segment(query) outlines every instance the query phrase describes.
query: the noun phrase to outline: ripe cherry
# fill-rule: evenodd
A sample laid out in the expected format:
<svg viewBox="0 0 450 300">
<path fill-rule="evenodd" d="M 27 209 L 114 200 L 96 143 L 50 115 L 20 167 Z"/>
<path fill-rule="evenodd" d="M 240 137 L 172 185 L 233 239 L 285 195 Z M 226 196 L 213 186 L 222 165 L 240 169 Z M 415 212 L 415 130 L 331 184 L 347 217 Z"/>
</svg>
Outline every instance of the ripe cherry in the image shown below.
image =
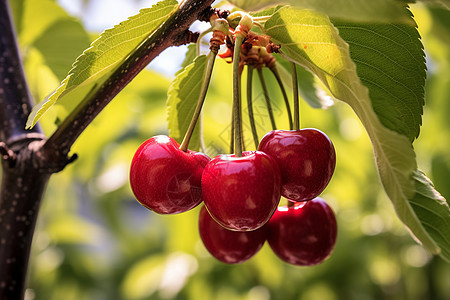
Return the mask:
<svg viewBox="0 0 450 300">
<path fill-rule="evenodd" d="M 241 263 L 247 260 L 256 254 L 262 247 L 266 239 L 266 232 L 265 227 L 252 231 L 245 232 L 233 231 L 224 228 L 212 219 L 205 206 L 202 206 L 199 216 L 199 232 L 203 243 L 207 250 L 217 259 L 222 262 L 230 264 Z"/>
<path fill-rule="evenodd" d="M 282 179 L 282 190 L 281 194 L 285 197 L 293 201 L 304 201 L 312 199 L 320 195 L 328 184 L 334 172 L 336 161 L 336 156 L 334 146 L 328 137 L 322 132 L 316 129 L 303 129 L 290 131 L 282 130 L 275 130 L 268 133 L 263 137 L 259 146 L 258 150 L 262 151 L 273 157 L 279 165 Z"/>
<path fill-rule="evenodd" d="M 307 266 L 319 264 L 329 257 L 335 245 L 337 233 L 337 226 L 336 219 L 332 210 L 322 198 L 316 198 L 306 202 L 297 202 L 292 207 L 283 206 L 279 207 L 270 220 L 267 226 L 268 230 L 268 243 L 276 255 L 282 260 L 291 264 L 302 266 Z"/>
<path fill-rule="evenodd" d="M 130 181 L 131 187 L 138 201 L 145 207 L 157 213 L 164 214 L 174 214 L 183 212 L 193 208 L 199 204 L 202 200 L 201 189 L 201 178 L 204 166 L 211 160 L 204 154 L 188 150 L 187 152 L 180 150 L 177 142 L 173 139 L 167 136 L 159 135 L 146 140 L 137 150 L 132 160 L 130 171 Z"/>
<path fill-rule="evenodd" d="M 209 212 L 216 222 L 229 230 L 244 231 L 248 231 L 255 230 L 263 226 L 270 218 L 276 209 L 280 199 L 280 176 L 279 169 L 275 161 L 271 157 L 264 153 L 259 151 L 246 151 L 241 158 L 234 155 L 220 155 L 211 160 L 206 166 L 203 173 L 202 182 L 202 191 L 205 204 Z"/>
</svg>

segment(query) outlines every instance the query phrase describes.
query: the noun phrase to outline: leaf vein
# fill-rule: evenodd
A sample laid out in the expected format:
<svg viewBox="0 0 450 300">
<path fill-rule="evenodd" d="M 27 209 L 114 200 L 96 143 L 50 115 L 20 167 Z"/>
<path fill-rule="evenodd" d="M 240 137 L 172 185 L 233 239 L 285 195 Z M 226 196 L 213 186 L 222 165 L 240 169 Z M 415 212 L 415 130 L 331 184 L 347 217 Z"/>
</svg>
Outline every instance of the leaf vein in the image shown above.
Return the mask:
<svg viewBox="0 0 450 300">
<path fill-rule="evenodd" d="M 411 57 L 413 59 L 419 64 L 420 64 L 424 63 L 418 60 L 417 61 L 416 55 L 412 54 L 406 46 L 406 44 L 402 43 L 399 42 L 394 39 L 391 38 L 384 35 L 382 35 L 375 31 L 367 28 L 357 26 L 343 25 L 339 25 L 340 28 L 351 29 L 365 31 L 369 32 L 381 38 L 382 39 L 387 40 L 391 43 L 396 45 L 404 49 Z M 409 33 L 407 33 L 403 31 L 404 32 L 410 37 Z"/>
</svg>

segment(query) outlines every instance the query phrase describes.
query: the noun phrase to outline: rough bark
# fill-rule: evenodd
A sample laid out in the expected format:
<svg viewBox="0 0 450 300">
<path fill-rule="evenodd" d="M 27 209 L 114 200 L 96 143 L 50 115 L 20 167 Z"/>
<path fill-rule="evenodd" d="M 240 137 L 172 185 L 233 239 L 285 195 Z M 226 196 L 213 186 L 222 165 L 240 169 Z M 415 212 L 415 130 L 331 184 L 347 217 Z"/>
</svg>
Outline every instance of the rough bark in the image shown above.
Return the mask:
<svg viewBox="0 0 450 300">
<path fill-rule="evenodd" d="M 41 198 L 50 174 L 40 173 L 34 152 L 42 142 L 44 138 L 38 125 L 31 131 L 26 131 L 24 125 L 31 108 L 31 99 L 25 79 L 8 6 L 8 1 L 0 0 L 0 7 L 0 145 L 0 150 L 2 158 L 2 181 L 0 195 L 0 299 L 22 299 L 24 294 L 26 274 L 32 238 Z"/>
</svg>

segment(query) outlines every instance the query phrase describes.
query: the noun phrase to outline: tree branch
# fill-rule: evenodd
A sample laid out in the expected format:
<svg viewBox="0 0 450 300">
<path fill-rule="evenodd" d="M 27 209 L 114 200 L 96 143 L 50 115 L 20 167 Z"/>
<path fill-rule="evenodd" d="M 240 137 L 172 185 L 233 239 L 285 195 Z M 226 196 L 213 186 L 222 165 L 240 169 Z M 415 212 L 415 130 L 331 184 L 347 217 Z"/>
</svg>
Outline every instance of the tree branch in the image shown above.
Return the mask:
<svg viewBox="0 0 450 300">
<path fill-rule="evenodd" d="M 0 299 L 23 299 L 25 290 L 29 256 L 33 237 L 34 230 L 43 194 L 50 175 L 49 173 L 43 173 L 29 165 L 34 158 L 33 149 L 39 148 L 42 143 L 41 139 L 20 141 L 12 146 L 14 150 L 19 151 L 18 164 L 12 169 L 4 162 L 0 198 Z M 29 151 L 21 149 L 30 149 Z"/>
<path fill-rule="evenodd" d="M 127 58 L 124 64 L 119 67 L 107 81 L 88 96 L 63 122 L 49 139 L 43 148 L 45 155 L 52 156 L 59 154 L 66 156 L 74 142 L 84 130 L 111 100 L 141 71 L 156 57 L 164 50 L 171 46 L 181 45 L 189 42 L 192 36 L 188 30 L 191 24 L 199 18 L 206 19 L 205 15 L 214 13 L 210 6 L 214 0 L 198 1 L 200 0 L 186 0 L 181 5 L 178 10 L 133 53 Z"/>
<path fill-rule="evenodd" d="M 0 196 L 0 299 L 23 299 L 29 256 L 34 229 L 43 192 L 50 174 L 42 172 L 40 158 L 37 151 L 45 139 L 39 126 L 34 127 L 32 131 L 26 131 L 25 126 L 27 118 L 32 106 L 30 93 L 25 79 L 9 8 L 7 0 L 0 0 L 0 150 L 2 165 L 2 178 Z"/>
<path fill-rule="evenodd" d="M 0 141 L 7 143 L 9 139 L 15 139 L 29 132 L 41 132 L 40 126 L 36 126 L 30 131 L 26 131 L 24 125 L 31 110 L 31 98 L 25 78 L 21 62 L 13 25 L 7 0 L 0 0 L 0 108 Z"/>
</svg>

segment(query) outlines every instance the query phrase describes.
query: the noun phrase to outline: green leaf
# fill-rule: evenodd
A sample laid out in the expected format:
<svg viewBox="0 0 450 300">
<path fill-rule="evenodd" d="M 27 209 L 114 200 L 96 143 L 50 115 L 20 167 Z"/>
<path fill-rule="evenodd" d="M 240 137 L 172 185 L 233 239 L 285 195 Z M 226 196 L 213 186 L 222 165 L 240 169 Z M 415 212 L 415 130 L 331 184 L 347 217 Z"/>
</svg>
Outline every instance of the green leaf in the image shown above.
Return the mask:
<svg viewBox="0 0 450 300">
<path fill-rule="evenodd" d="M 29 117 L 27 124 L 27 128 L 34 126 L 39 119 L 56 101 L 66 109 L 65 114 L 72 109 L 84 99 L 86 95 L 96 87 L 101 85 L 114 71 L 132 52 L 138 45 L 155 31 L 174 11 L 178 4 L 176 0 L 164 0 L 149 8 L 141 10 L 140 13 L 117 25 L 114 28 L 104 31 L 99 38 L 92 43 L 75 62 L 72 69 L 67 77 L 62 82 L 59 88 L 44 102 L 35 107 Z M 66 116 L 62 112 L 58 119 L 62 119 Z"/>
<path fill-rule="evenodd" d="M 283 7 L 282 5 L 278 5 L 278 6 L 269 7 L 263 10 L 261 10 L 250 14 L 254 17 L 266 17 L 271 16 L 281 8 Z"/>
<path fill-rule="evenodd" d="M 22 27 L 19 36 L 19 40 L 20 44 L 27 45 L 33 44 L 35 40 L 39 38 L 42 34 L 44 32 L 54 24 L 63 19 L 72 19 L 55 1 L 49 0 L 24 0 L 23 3 L 21 23 Z"/>
<path fill-rule="evenodd" d="M 439 190 L 442 195 L 447 198 L 447 202 L 450 206 L 449 198 L 450 194 L 450 187 L 448 184 L 448 178 L 450 178 L 450 159 L 448 155 L 442 154 L 438 154 L 432 157 L 432 168 L 431 173 L 434 180 L 434 184 Z"/>
<path fill-rule="evenodd" d="M 73 62 L 76 58 L 85 48 L 89 46 L 90 40 L 88 35 L 79 21 L 67 14 L 55 1 L 47 0 L 28 0 L 16 2 L 22 4 L 21 10 L 16 6 L 17 13 L 16 17 L 19 23 L 19 41 L 24 53 L 24 61 L 26 62 L 31 51 L 30 48 L 34 48 L 41 53 L 45 63 L 58 78 L 59 81 L 63 79 L 71 68 Z"/>
<path fill-rule="evenodd" d="M 99 242 L 104 234 L 105 234 L 100 226 L 93 223 L 93 222 L 77 216 L 65 213 L 56 216 L 49 221 L 46 229 L 51 237 L 53 242 L 64 244 L 79 244 L 94 245 Z M 89 232 L 89 234 L 85 233 Z"/>
<path fill-rule="evenodd" d="M 450 10 L 450 0 L 419 0 L 422 2 L 426 4 L 437 6 L 444 8 L 448 10 Z"/>
<path fill-rule="evenodd" d="M 301 98 L 305 100 L 311 107 L 324 109 L 329 107 L 333 105 L 333 101 L 319 85 L 316 81 L 313 75 L 309 71 L 301 66 L 297 68 L 297 74 L 299 87 L 299 91 Z"/>
<path fill-rule="evenodd" d="M 13 18 L 16 33 L 18 34 L 21 32 L 21 28 L 23 12 L 24 1 L 22 0 L 9 0 L 9 7 L 10 7 Z"/>
<path fill-rule="evenodd" d="M 372 142 L 376 163 L 381 181 L 387 194 L 391 200 L 399 217 L 417 239 L 431 252 L 444 254 L 449 252 L 448 244 L 444 243 L 426 226 L 433 218 L 445 213 L 449 208 L 444 206 L 431 210 L 429 214 L 419 214 L 412 208 L 416 193 L 416 186 L 412 176 L 413 172 L 417 169 L 414 152 L 410 141 L 407 137 L 384 126 L 380 121 L 372 106 L 368 89 L 361 81 L 358 75 L 355 64 L 351 58 L 348 44 L 340 37 L 338 31 L 326 16 L 307 10 L 301 10 L 285 7 L 274 14 L 265 24 L 265 30 L 272 38 L 275 43 L 281 44 L 283 52 L 291 60 L 307 68 L 317 76 L 329 90 L 334 97 L 343 101 L 350 105 L 362 122 Z M 394 61 L 390 63 L 398 68 Z M 387 105 L 391 99 L 385 99 Z"/>
<path fill-rule="evenodd" d="M 359 0 L 230 0 L 230 2 L 243 9 L 248 10 L 256 10 L 270 6 L 281 4 L 289 4 L 298 8 L 307 9 L 312 9 L 318 12 L 326 14 L 331 17 L 348 21 L 365 22 L 378 22 L 391 23 L 389 22 L 412 24 L 411 19 L 408 14 L 404 11 L 402 2 L 397 0 L 379 0 L 375 1 Z"/>
<path fill-rule="evenodd" d="M 414 27 L 402 24 L 350 24 L 335 22 L 335 26 L 339 29 L 339 34 L 350 46 L 351 59 L 356 63 L 357 72 L 363 84 L 368 87 L 373 108 L 384 126 L 406 136 L 412 141 L 419 135 L 424 102 L 424 88 L 426 73 L 425 56 L 418 31 Z"/>
<path fill-rule="evenodd" d="M 169 88 L 168 93 L 167 107 L 168 115 L 168 121 L 169 135 L 175 139 L 179 143 L 181 143 L 188 128 L 195 110 L 201 90 L 206 68 L 206 55 L 200 55 L 193 62 L 177 73 Z M 189 149 L 194 150 L 198 150 L 200 147 L 200 139 L 199 128 L 198 123 L 189 144 Z M 190 59 L 188 55 L 186 59 Z"/>
<path fill-rule="evenodd" d="M 82 51 L 88 46 L 90 41 L 87 34 L 80 23 L 74 20 L 67 19 L 65 20 L 61 20 L 55 23 L 38 38 L 34 41 L 34 46 L 40 51 L 44 58 L 46 63 L 57 77 L 59 80 L 63 80 L 67 73 L 71 68 L 73 62 Z M 56 44 L 55 41 L 59 41 Z"/>
<path fill-rule="evenodd" d="M 414 182 L 415 180 L 416 193 L 410 201 L 412 207 L 414 211 L 421 220 L 426 220 L 423 225 L 430 234 L 437 244 L 441 246 L 442 251 L 441 256 L 450 262 L 450 212 L 448 204 L 445 199 L 436 191 L 431 181 L 426 177 L 424 173 L 417 169 L 413 174 Z"/>
<path fill-rule="evenodd" d="M 179 71 L 179 72 L 184 71 L 182 70 L 194 61 L 194 60 L 197 56 L 197 51 L 196 44 L 193 44 L 193 43 L 188 46 L 188 50 L 185 55 L 185 58 L 181 66 L 181 68 Z"/>
<path fill-rule="evenodd" d="M 300 97 L 304 100 L 313 108 L 319 108 L 324 109 L 328 108 L 334 104 L 333 100 L 322 88 L 319 80 L 317 80 L 313 74 L 302 66 L 297 65 L 297 78 Z M 292 81 L 290 65 L 287 61 L 280 59 L 278 60 L 283 68 L 280 68 L 280 74 L 285 83 L 287 87 L 292 88 L 291 80 Z"/>
</svg>

